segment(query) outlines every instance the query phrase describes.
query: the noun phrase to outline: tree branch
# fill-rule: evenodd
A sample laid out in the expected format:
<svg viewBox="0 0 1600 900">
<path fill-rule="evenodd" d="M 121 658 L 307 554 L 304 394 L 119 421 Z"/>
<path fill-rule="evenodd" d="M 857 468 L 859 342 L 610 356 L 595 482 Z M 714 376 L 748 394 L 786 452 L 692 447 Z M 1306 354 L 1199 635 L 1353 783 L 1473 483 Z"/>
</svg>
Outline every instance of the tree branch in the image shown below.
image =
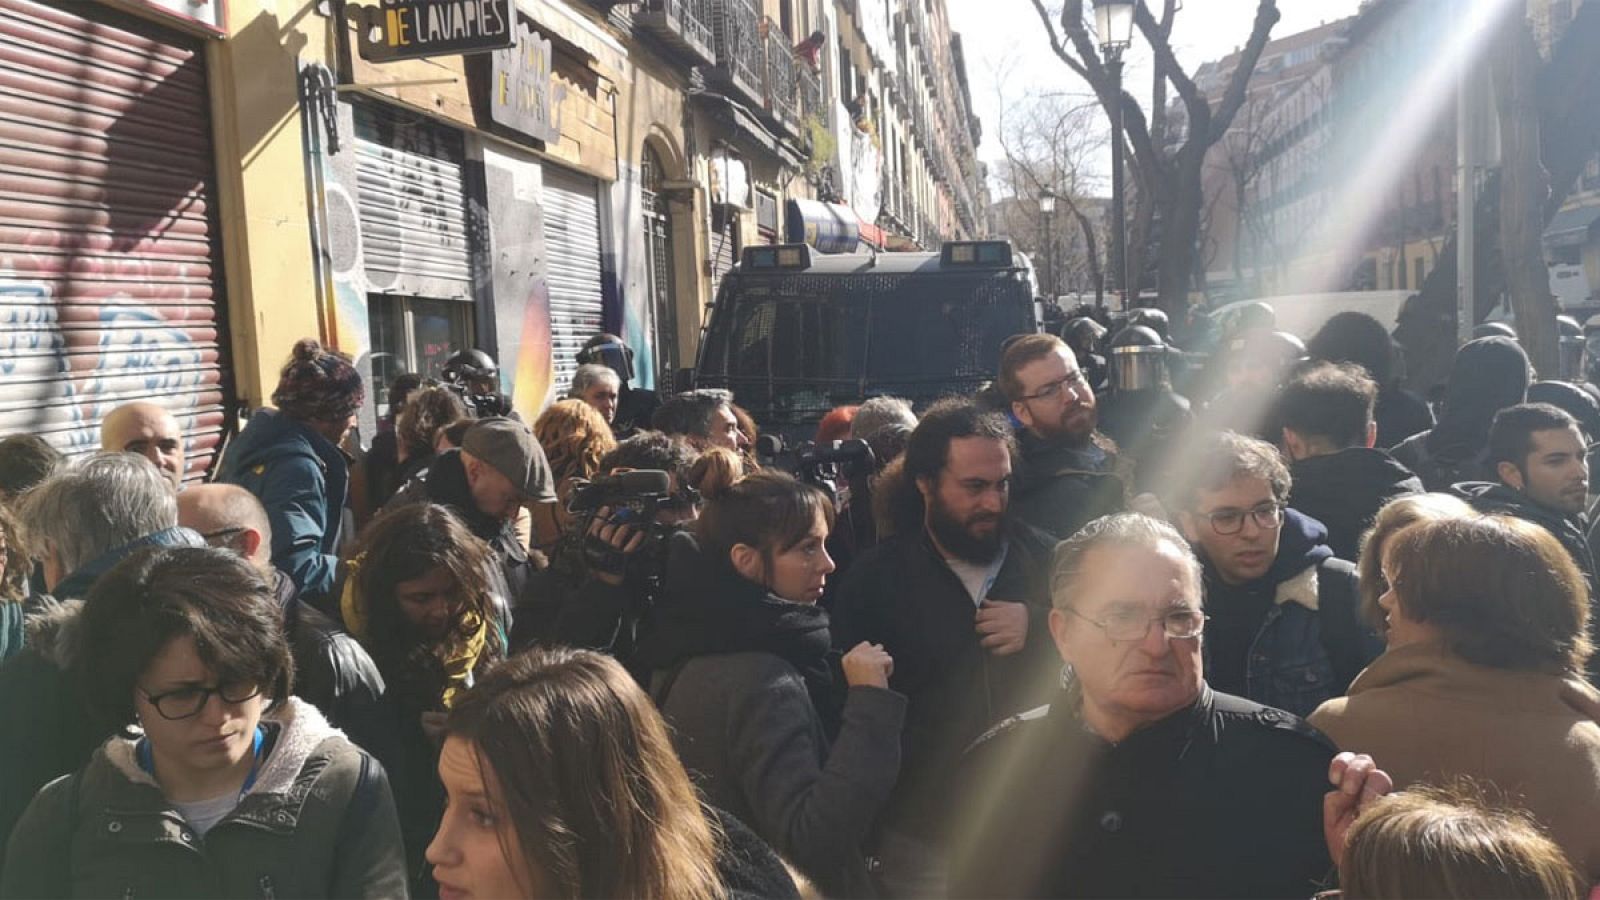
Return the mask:
<svg viewBox="0 0 1600 900">
<path fill-rule="evenodd" d="M 1140 31 L 1151 45 L 1157 66 L 1162 71 L 1157 75 L 1171 82 L 1189 111 L 1191 120 L 1197 117 L 1198 110 L 1206 105 L 1196 86 L 1184 71 L 1173 53 L 1170 42 L 1159 23 L 1154 20 L 1144 2 L 1139 2 L 1135 8 L 1135 21 Z M 1262 0 L 1269 3 L 1273 0 Z"/>
<path fill-rule="evenodd" d="M 1207 147 L 1221 139 L 1245 99 L 1249 80 L 1269 39 L 1271 30 L 1281 17 L 1275 0 L 1260 0 L 1250 37 L 1245 46 L 1222 99 L 1211 118 Z"/>
<path fill-rule="evenodd" d="M 1079 61 L 1067 53 L 1060 40 L 1050 16 L 1042 0 L 1032 0 L 1033 5 L 1044 27 L 1052 49 L 1057 57 L 1061 59 L 1070 69 L 1094 87 L 1095 81 L 1085 63 Z"/>
</svg>

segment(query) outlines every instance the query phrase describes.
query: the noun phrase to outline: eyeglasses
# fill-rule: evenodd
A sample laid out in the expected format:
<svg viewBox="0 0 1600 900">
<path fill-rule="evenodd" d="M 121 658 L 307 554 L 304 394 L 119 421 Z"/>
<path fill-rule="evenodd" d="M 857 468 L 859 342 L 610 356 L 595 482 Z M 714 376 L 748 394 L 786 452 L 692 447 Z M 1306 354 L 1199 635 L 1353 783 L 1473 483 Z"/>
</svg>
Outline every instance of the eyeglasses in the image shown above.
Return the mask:
<svg viewBox="0 0 1600 900">
<path fill-rule="evenodd" d="M 1069 607 L 1064 610 L 1101 629 L 1110 640 L 1117 642 L 1130 642 L 1141 641 L 1147 636 L 1151 623 L 1161 622 L 1166 637 L 1173 639 L 1192 639 L 1200 636 L 1209 617 L 1194 608 L 1175 608 L 1156 616 L 1150 616 L 1138 609 L 1126 608 L 1116 609 L 1102 619 L 1090 618 Z"/>
<path fill-rule="evenodd" d="M 1025 401 L 1051 399 L 1059 395 L 1064 388 L 1069 388 L 1075 391 L 1086 385 L 1086 381 L 1081 371 L 1075 371 L 1064 378 L 1048 383 L 1032 394 L 1023 395 L 1020 399 Z"/>
<path fill-rule="evenodd" d="M 242 703 L 260 695 L 263 690 L 259 684 L 231 682 L 210 687 L 194 686 L 180 688 L 154 696 L 141 688 L 141 692 L 162 717 L 169 720 L 180 720 L 192 717 L 201 712 L 213 694 L 219 696 L 225 703 L 232 704 Z"/>
<path fill-rule="evenodd" d="M 1270 502 L 1259 505 L 1248 510 L 1227 509 L 1210 513 L 1199 513 L 1198 517 L 1208 520 L 1211 527 L 1217 534 L 1226 536 L 1240 533 L 1247 516 L 1254 519 L 1257 526 L 1264 530 L 1276 528 L 1282 524 L 1284 507 L 1276 502 Z"/>
</svg>

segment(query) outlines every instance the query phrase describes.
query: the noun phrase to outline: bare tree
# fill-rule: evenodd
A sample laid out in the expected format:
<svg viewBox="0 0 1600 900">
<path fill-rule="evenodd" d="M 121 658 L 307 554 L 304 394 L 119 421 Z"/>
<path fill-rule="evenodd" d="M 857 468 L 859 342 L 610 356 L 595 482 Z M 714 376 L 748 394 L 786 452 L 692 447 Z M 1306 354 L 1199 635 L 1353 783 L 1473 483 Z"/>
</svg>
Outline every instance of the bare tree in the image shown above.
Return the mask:
<svg viewBox="0 0 1600 900">
<path fill-rule="evenodd" d="M 1086 200 L 1093 196 L 1092 160 L 1105 144 L 1098 127 L 1098 106 L 1074 101 L 1073 96 L 1056 92 L 1018 98 L 1008 91 L 1003 72 L 995 80 L 1003 100 L 996 133 L 1006 158 L 999 175 L 1013 202 L 1002 207 L 1007 218 L 1004 223 L 1011 236 L 1044 253 L 1056 283 L 1047 286 L 1046 294 L 1056 294 L 1062 286 L 1092 286 L 1098 303 L 1102 302 L 1103 281 L 1100 233 Z M 1037 200 L 1046 191 L 1056 196 L 1066 215 L 1058 208 L 1054 221 L 1046 222 Z M 1082 242 L 1070 240 L 1074 230 Z"/>
<path fill-rule="evenodd" d="M 1487 178 L 1475 205 L 1477 262 L 1474 320 L 1480 322 L 1509 290 L 1517 310 L 1519 334 L 1529 334 L 1529 351 L 1543 371 L 1555 371 L 1554 309 L 1539 296 L 1548 297 L 1548 281 L 1533 286 L 1531 260 L 1543 260 L 1535 241 L 1528 241 L 1530 206 L 1537 206 L 1537 232 L 1547 225 L 1572 192 L 1584 167 L 1600 147 L 1600 53 L 1600 0 L 1584 0 L 1545 61 L 1537 59 L 1537 50 L 1525 43 L 1515 22 L 1506 30 L 1517 32 L 1492 45 L 1497 58 L 1491 71 L 1511 105 L 1503 111 L 1511 121 L 1502 120 L 1503 168 Z M 1452 235 L 1420 291 L 1403 308 L 1395 336 L 1407 351 L 1408 375 L 1413 385 L 1423 388 L 1444 381 L 1455 349 L 1457 263 L 1456 240 Z M 1517 222 L 1503 227 L 1500 220 L 1509 200 Z M 1539 189 L 1540 173 L 1529 166 L 1529 149 L 1538 153 L 1531 165 L 1541 171 L 1547 190 Z"/>
<path fill-rule="evenodd" d="M 1159 19 L 1144 0 L 1140 0 L 1134 13 L 1138 30 L 1153 52 L 1150 118 L 1127 89 L 1119 90 L 1086 24 L 1084 0 L 1066 0 L 1059 10 L 1052 10 L 1045 0 L 1031 0 L 1057 57 L 1092 88 L 1101 106 L 1109 113 L 1120 106 L 1138 200 L 1135 216 L 1135 235 L 1148 228 L 1158 205 L 1163 232 L 1158 282 L 1161 306 L 1174 317 L 1184 313 L 1198 242 L 1204 197 L 1202 179 L 1206 151 L 1224 137 L 1245 99 L 1247 85 L 1279 15 L 1276 0 L 1259 0 L 1251 31 L 1224 93 L 1214 107 L 1179 64 L 1170 42 L 1179 0 L 1159 0 Z M 1167 102 L 1168 87 L 1179 96 L 1186 124 L 1180 143 L 1168 133 Z M 1139 272 L 1130 254 L 1129 271 Z M 1136 242 L 1129 240 L 1129 252 L 1134 255 Z"/>
</svg>

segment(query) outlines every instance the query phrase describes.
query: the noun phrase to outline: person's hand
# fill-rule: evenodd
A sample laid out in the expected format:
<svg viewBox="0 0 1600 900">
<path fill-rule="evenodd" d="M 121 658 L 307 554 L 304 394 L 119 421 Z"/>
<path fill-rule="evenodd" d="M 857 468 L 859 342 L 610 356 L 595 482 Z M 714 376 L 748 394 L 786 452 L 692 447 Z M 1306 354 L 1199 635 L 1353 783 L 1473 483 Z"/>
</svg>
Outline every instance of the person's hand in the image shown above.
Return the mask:
<svg viewBox="0 0 1600 900">
<path fill-rule="evenodd" d="M 863 641 L 859 643 L 842 657 L 842 666 L 847 684 L 851 686 L 866 686 L 884 688 L 888 688 L 888 680 L 893 671 L 893 659 L 880 644 L 874 644 Z"/>
<path fill-rule="evenodd" d="M 1324 796 L 1323 824 L 1325 839 L 1331 859 L 1337 865 L 1343 856 L 1347 831 L 1361 810 L 1370 802 L 1391 792 L 1394 786 L 1392 778 L 1378 767 L 1370 755 L 1342 752 L 1335 756 L 1330 765 L 1328 779 L 1335 788 Z"/>
<path fill-rule="evenodd" d="M 588 562 L 590 573 L 604 583 L 614 586 L 621 586 L 624 582 L 627 559 L 641 547 L 646 537 L 647 529 L 630 524 L 618 524 L 612 521 L 612 508 L 602 507 L 597 512 L 590 524 L 585 538 L 585 557 Z"/>
<path fill-rule="evenodd" d="M 1017 653 L 1023 649 L 1028 631 L 1028 609 L 1024 603 L 986 600 L 980 605 L 975 618 L 975 629 L 981 637 L 980 645 L 997 657 Z"/>
<path fill-rule="evenodd" d="M 1600 692 L 1588 683 L 1569 676 L 1564 682 L 1560 694 L 1563 701 L 1571 708 L 1580 714 L 1600 724 Z"/>
</svg>

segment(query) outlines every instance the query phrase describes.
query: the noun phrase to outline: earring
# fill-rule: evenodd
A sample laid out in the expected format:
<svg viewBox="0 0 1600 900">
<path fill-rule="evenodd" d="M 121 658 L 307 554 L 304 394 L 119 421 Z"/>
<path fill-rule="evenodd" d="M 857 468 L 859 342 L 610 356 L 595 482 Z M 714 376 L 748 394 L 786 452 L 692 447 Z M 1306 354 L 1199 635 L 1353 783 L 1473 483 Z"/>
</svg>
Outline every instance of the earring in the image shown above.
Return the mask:
<svg viewBox="0 0 1600 900">
<path fill-rule="evenodd" d="M 1064 663 L 1061 668 L 1060 673 L 1060 685 L 1063 690 L 1069 690 L 1075 678 L 1075 672 L 1071 663 Z"/>
</svg>

